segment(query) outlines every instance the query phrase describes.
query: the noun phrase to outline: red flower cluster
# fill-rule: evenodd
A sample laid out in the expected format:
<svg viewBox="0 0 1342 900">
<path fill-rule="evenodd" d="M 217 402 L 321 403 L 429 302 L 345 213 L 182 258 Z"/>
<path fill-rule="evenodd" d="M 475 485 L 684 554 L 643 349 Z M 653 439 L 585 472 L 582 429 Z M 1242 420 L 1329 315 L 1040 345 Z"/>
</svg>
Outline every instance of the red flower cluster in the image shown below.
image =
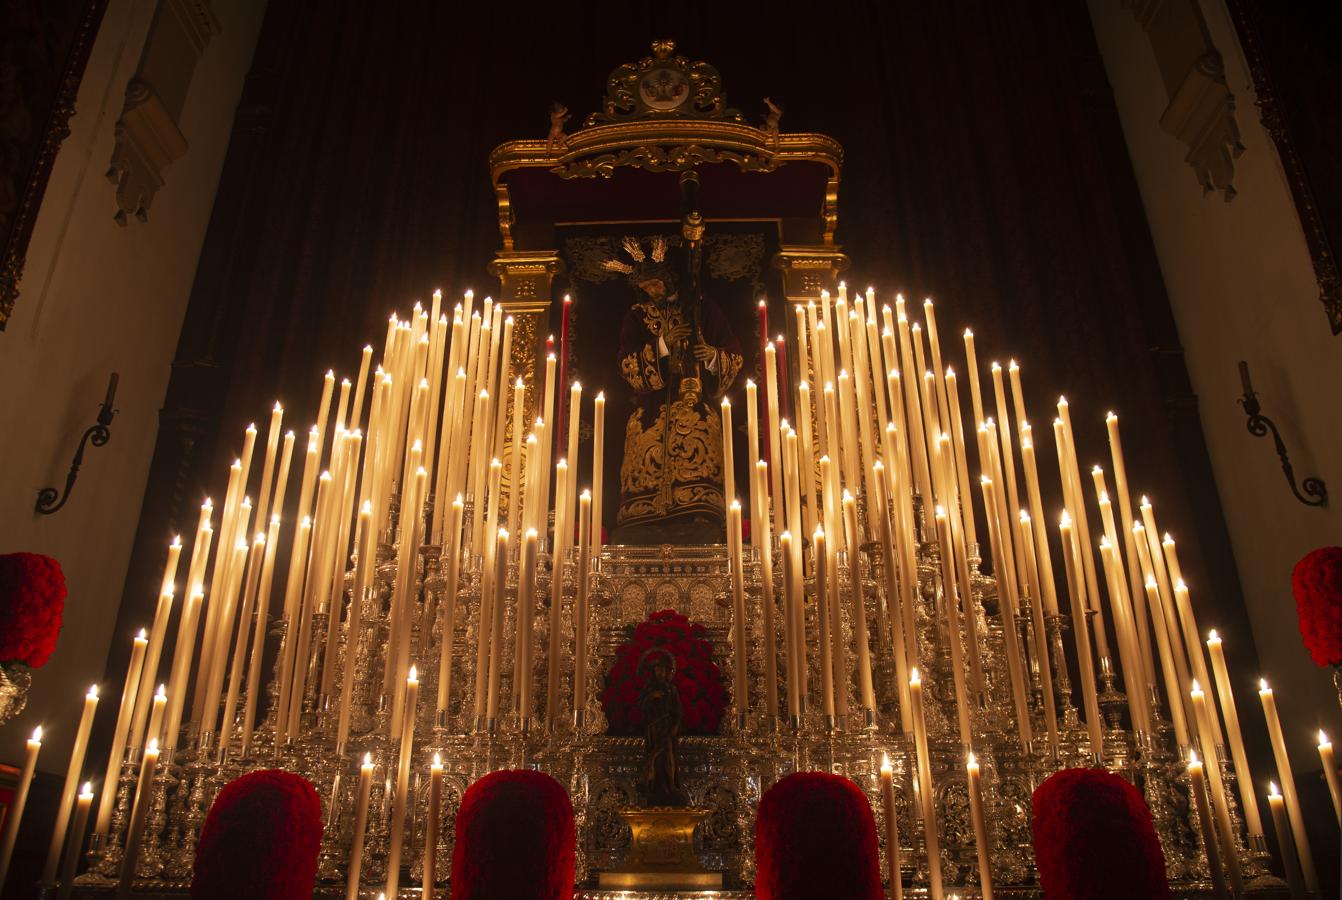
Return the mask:
<svg viewBox="0 0 1342 900">
<path fill-rule="evenodd" d="M 1292 572 L 1292 589 L 1296 601 L 1299 625 L 1303 641 L 1315 663 L 1320 666 L 1342 666 L 1342 547 L 1331 546 L 1315 549 L 1299 560 Z"/>
<path fill-rule="evenodd" d="M 1033 843 L 1040 884 L 1048 900 L 1167 900 L 1170 896 L 1164 858 L 1146 802 L 1137 788 L 1120 776 L 1099 768 L 1063 768 L 1044 781 L 1033 793 Z"/>
<path fill-rule="evenodd" d="M 576 855 L 576 831 L 572 804 L 563 786 L 544 772 L 525 770 L 505 770 L 489 773 L 471 785 L 464 793 L 457 817 L 451 879 L 451 900 L 559 900 L 573 897 Z"/>
<path fill-rule="evenodd" d="M 871 805 L 865 794 L 849 778 L 822 772 L 798 772 L 781 779 L 760 798 L 755 826 L 756 896 L 761 900 L 807 900 L 818 897 L 847 898 L 851 900 L 882 900 L 885 895 L 882 889 L 877 833 Z"/>
<path fill-rule="evenodd" d="M 638 672 L 639 661 L 647 650 L 656 647 L 664 648 L 672 654 L 676 663 L 675 681 L 681 697 L 683 713 L 683 732 L 689 734 L 717 734 L 728 699 L 720 669 L 712 660 L 713 645 L 705 638 L 706 628 L 673 610 L 660 610 L 632 629 L 628 638 L 617 649 L 615 661 L 608 673 L 600 699 L 612 734 L 633 734 L 644 722 L 637 704 L 647 676 Z"/>
<path fill-rule="evenodd" d="M 295 900 L 312 897 L 323 830 L 320 800 L 314 787 L 303 777 L 281 770 L 255 770 L 231 782 L 221 790 L 211 806 L 197 845 L 190 896 L 194 900 L 232 900 L 243 897 L 261 900 Z"/>
<path fill-rule="evenodd" d="M 32 553 L 0 554 L 0 663 L 21 662 L 33 668 L 43 667 L 54 650 L 62 624 L 63 607 L 67 594 L 65 579 L 59 563 L 54 558 Z"/>
</svg>

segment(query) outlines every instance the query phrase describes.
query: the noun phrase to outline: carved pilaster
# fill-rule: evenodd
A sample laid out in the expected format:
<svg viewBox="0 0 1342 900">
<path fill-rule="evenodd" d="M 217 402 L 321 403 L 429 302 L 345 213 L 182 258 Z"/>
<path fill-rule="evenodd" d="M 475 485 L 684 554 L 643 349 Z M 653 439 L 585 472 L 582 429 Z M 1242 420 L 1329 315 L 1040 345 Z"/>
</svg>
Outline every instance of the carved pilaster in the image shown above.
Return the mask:
<svg viewBox="0 0 1342 900">
<path fill-rule="evenodd" d="M 774 255 L 773 265 L 782 272 L 785 297 L 790 302 L 800 302 L 809 299 L 818 299 L 822 290 L 834 292 L 841 272 L 849 267 L 849 258 L 835 247 L 795 246 L 785 246 Z"/>
<path fill-rule="evenodd" d="M 505 251 L 500 252 L 490 264 L 489 271 L 501 280 L 497 300 L 514 320 L 514 333 L 512 347 L 512 371 L 526 380 L 528 421 L 534 418 L 536 406 L 535 392 L 545 374 L 538 363 L 542 359 L 554 279 L 564 268 L 556 250 L 526 251 Z"/>
<path fill-rule="evenodd" d="M 115 142 L 107 177 L 116 187 L 116 222 L 127 225 L 130 215 L 144 222 L 154 195 L 164 185 L 163 170 L 186 153 L 189 145 L 178 124 L 196 65 L 211 37 L 221 28 L 208 0 L 161 0 L 156 10 L 137 71 L 127 85 L 125 104 L 115 127 Z"/>
</svg>

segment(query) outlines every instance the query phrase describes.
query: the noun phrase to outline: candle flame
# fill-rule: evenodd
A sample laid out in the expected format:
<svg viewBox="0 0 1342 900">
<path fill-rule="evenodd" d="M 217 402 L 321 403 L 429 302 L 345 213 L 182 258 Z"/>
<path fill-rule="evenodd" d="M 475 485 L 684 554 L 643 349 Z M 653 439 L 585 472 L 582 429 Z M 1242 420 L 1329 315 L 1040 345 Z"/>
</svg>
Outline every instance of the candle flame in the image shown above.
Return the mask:
<svg viewBox="0 0 1342 900">
<path fill-rule="evenodd" d="M 1191 686 L 1190 695 L 1199 695 L 1203 693 L 1200 685 L 1197 679 L 1195 677 L 1191 682 Z"/>
<path fill-rule="evenodd" d="M 921 684 L 921 677 L 917 666 L 910 669 L 910 686 L 914 685 Z"/>
<path fill-rule="evenodd" d="M 1068 510 L 1064 509 L 1062 512 L 1060 519 L 1060 527 L 1065 528 L 1070 528 L 1072 524 L 1072 519 Z"/>
<path fill-rule="evenodd" d="M 87 698 L 97 700 L 99 695 L 97 683 L 90 686 L 90 688 L 86 695 Z"/>
<path fill-rule="evenodd" d="M 1170 533 L 1166 532 L 1163 537 L 1162 543 L 1165 544 L 1174 545 L 1174 541 Z"/>
<path fill-rule="evenodd" d="M 1000 372 L 1002 368 L 999 362 L 993 360 L 990 365 L 990 370 L 994 373 Z"/>
<path fill-rule="evenodd" d="M 365 752 L 363 760 L 363 766 L 372 766 L 371 752 Z"/>
<path fill-rule="evenodd" d="M 1321 728 L 1318 732 L 1318 738 L 1319 744 L 1321 748 L 1330 743 L 1326 734 Z"/>
<path fill-rule="evenodd" d="M 157 754 L 159 750 L 159 742 L 158 738 L 150 738 L 146 747 L 146 753 L 150 752 Z"/>
<path fill-rule="evenodd" d="M 415 665 L 411 665 L 408 675 L 407 682 L 418 682 L 417 673 L 417 668 Z"/>
<path fill-rule="evenodd" d="M 882 755 L 881 770 L 883 774 L 888 772 L 892 768 L 890 759 L 887 752 L 883 751 Z"/>
<path fill-rule="evenodd" d="M 1198 756 L 1196 750 L 1190 749 L 1189 754 L 1189 767 L 1200 766 L 1201 764 Z"/>
<path fill-rule="evenodd" d="M 1272 781 L 1269 781 L 1269 797 L 1272 799 L 1281 799 L 1281 793 L 1276 783 Z"/>
<path fill-rule="evenodd" d="M 1023 524 L 1028 524 L 1031 520 L 1029 515 L 1026 510 L 1023 509 L 1019 511 L 1019 521 Z"/>
<path fill-rule="evenodd" d="M 166 699 L 166 684 L 160 683 L 155 694 L 156 697 L 161 697 Z"/>
<path fill-rule="evenodd" d="M 1220 638 L 1216 628 L 1209 631 L 1208 639 L 1208 643 L 1217 642 L 1215 643 L 1220 643 Z"/>
<path fill-rule="evenodd" d="M 31 740 L 34 742 L 40 743 L 42 738 L 43 730 L 41 725 L 36 726 L 33 732 L 33 736 Z"/>
<path fill-rule="evenodd" d="M 1145 584 L 1146 590 L 1157 590 L 1157 584 L 1155 579 L 1153 575 L 1147 577 Z"/>
<path fill-rule="evenodd" d="M 592 495 L 590 489 L 584 488 L 580 495 L 580 500 L 586 499 L 590 501 L 592 499 Z"/>
<path fill-rule="evenodd" d="M 1260 689 L 1260 693 L 1270 692 L 1270 688 L 1266 679 L 1261 677 L 1259 680 Z"/>
<path fill-rule="evenodd" d="M 975 754 L 969 750 L 967 758 L 967 768 L 977 768 L 978 764 Z"/>
<path fill-rule="evenodd" d="M 138 632 L 136 636 L 136 640 L 141 641 L 147 641 L 147 633 L 146 629 L 142 628 Z"/>
<path fill-rule="evenodd" d="M 81 794 L 82 797 L 92 797 L 92 789 L 91 782 L 85 782 L 82 787 Z"/>
<path fill-rule="evenodd" d="M 974 335 L 971 329 L 967 327 L 963 333 L 964 338 L 972 339 Z"/>
<path fill-rule="evenodd" d="M 435 752 L 433 758 L 433 767 L 441 767 L 442 765 L 441 757 L 439 753 Z"/>
<path fill-rule="evenodd" d="M 1175 590 L 1180 590 L 1187 591 L 1187 586 L 1183 579 L 1179 577 L 1175 584 Z"/>
</svg>

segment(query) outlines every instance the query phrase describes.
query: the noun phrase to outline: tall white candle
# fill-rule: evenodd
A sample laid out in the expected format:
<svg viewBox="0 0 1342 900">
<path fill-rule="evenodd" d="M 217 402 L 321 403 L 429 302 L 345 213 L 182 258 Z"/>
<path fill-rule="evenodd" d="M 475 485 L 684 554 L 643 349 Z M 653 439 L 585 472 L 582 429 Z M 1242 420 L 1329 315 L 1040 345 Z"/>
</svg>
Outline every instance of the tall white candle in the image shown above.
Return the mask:
<svg viewBox="0 0 1342 900">
<path fill-rule="evenodd" d="M 977 852 L 981 897 L 985 900 L 992 900 L 993 895 L 991 858 L 992 848 L 989 842 L 984 812 L 980 774 L 980 767 L 974 754 L 969 752 L 966 764 L 969 802 Z"/>
<path fill-rule="evenodd" d="M 1222 640 L 1214 629 L 1206 642 L 1216 682 L 1217 694 L 1227 727 L 1231 755 L 1234 766 L 1247 828 L 1251 837 L 1265 835 L 1256 795 L 1252 787 L 1254 783 L 1243 741 L 1233 688 L 1229 677 Z"/>
<path fill-rule="evenodd" d="M 91 783 L 85 782 L 82 790 L 76 799 L 76 805 L 73 823 L 61 866 L 59 881 L 60 885 L 57 895 L 57 900 L 69 900 L 74 886 L 74 879 L 83 844 L 84 833 L 86 829 L 93 799 L 93 795 Z"/>
<path fill-rule="evenodd" d="M 372 777 L 374 768 L 370 753 L 365 753 L 360 771 L 355 809 L 355 815 L 347 873 L 346 886 L 346 900 L 357 900 L 358 897 Z"/>
<path fill-rule="evenodd" d="M 132 884 L 138 869 L 140 846 L 151 808 L 159 755 L 158 741 L 154 739 L 147 744 L 141 761 L 140 770 L 124 846 L 117 891 L 118 900 L 129 897 Z"/>
<path fill-rule="evenodd" d="M 1311 892 L 1319 893 L 1320 886 L 1298 797 L 1294 777 L 1282 732 L 1273 692 L 1265 679 L 1260 679 L 1260 700 L 1262 705 L 1293 836 L 1299 853 L 1303 875 L 1307 887 Z"/>
<path fill-rule="evenodd" d="M 56 812 L 56 820 L 46 863 L 41 880 L 42 885 L 49 888 L 55 884 L 62 848 L 65 841 L 67 828 L 74 804 L 90 732 L 99 699 L 97 685 L 92 685 L 86 695 L 83 708 L 68 766 L 65 782 Z M 82 827 L 74 838 L 77 843 L 82 837 Z"/>
<path fill-rule="evenodd" d="M 0 890 L 4 889 L 20 825 L 22 820 L 38 757 L 42 744 L 42 729 L 39 725 L 34 730 L 32 738 L 27 742 L 24 762 L 13 794 L 13 798 L 5 815 L 3 837 L 0 837 Z"/>
<path fill-rule="evenodd" d="M 115 803 L 116 786 L 119 781 L 125 750 L 127 734 L 132 714 L 147 642 L 146 634 L 142 629 L 134 640 L 130 661 L 112 741 L 102 795 L 96 822 L 96 833 L 103 837 L 107 835 Z"/>
<path fill-rule="evenodd" d="M 1306 894 L 1300 869 L 1300 862 L 1285 808 L 1284 799 L 1274 782 L 1269 782 L 1268 802 L 1280 851 L 1281 861 L 1288 884 L 1292 900 L 1305 900 Z"/>
<path fill-rule="evenodd" d="M 440 825 L 440 812 L 444 770 L 440 755 L 435 752 L 430 770 L 430 786 L 426 824 L 425 845 L 423 865 L 422 898 L 429 900 L 434 896 L 437 877 L 437 859 Z"/>
<path fill-rule="evenodd" d="M 1203 765 L 1195 751 L 1191 751 L 1187 769 L 1190 780 L 1191 790 L 1198 816 L 1201 833 L 1208 866 L 1212 882 L 1214 895 L 1219 900 L 1230 900 L 1220 859 L 1221 855 L 1219 850 L 1206 788 Z"/>
<path fill-rule="evenodd" d="M 1342 825 L 1342 789 L 1339 785 L 1339 778 L 1332 745 L 1324 731 L 1319 729 L 1318 736 L 1318 749 L 1324 774 L 1328 785 L 1335 812 L 1339 820 Z"/>
<path fill-rule="evenodd" d="M 880 776 L 886 845 L 887 878 L 891 900 L 903 900 L 903 890 L 900 860 L 900 850 L 893 783 L 893 771 L 888 754 L 883 753 L 880 769 Z"/>
<path fill-rule="evenodd" d="M 932 900 L 943 900 L 944 894 L 942 879 L 939 840 L 933 793 L 933 787 L 927 731 L 923 706 L 923 687 L 919 672 L 916 667 L 911 670 L 909 683 L 912 712 L 917 770 L 918 799 L 923 825 L 928 871 L 929 893 Z"/>
</svg>

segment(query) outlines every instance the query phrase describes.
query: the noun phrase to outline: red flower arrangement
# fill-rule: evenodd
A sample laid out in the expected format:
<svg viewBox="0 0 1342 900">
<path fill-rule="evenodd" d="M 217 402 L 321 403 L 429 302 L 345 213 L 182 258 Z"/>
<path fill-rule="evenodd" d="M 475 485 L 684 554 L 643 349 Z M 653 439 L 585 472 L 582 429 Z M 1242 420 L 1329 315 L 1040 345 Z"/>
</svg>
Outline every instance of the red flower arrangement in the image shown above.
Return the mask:
<svg viewBox="0 0 1342 900">
<path fill-rule="evenodd" d="M 53 557 L 23 552 L 0 555 L 0 664 L 19 662 L 36 669 L 44 666 L 54 650 L 62 624 L 63 607 L 67 594 L 65 579 L 59 563 Z"/>
<path fill-rule="evenodd" d="M 676 663 L 675 680 L 681 698 L 683 714 L 683 732 L 687 734 L 717 734 L 728 699 L 720 669 L 712 660 L 713 644 L 707 640 L 705 627 L 672 610 L 662 610 L 653 613 L 643 622 L 632 628 L 627 638 L 618 648 L 600 697 L 611 734 L 634 734 L 643 723 L 643 714 L 636 704 L 648 675 L 639 671 L 639 661 L 650 648 L 663 648 L 671 653 Z"/>
<path fill-rule="evenodd" d="M 282 770 L 257 770 L 232 781 L 220 791 L 210 808 L 197 845 L 190 895 L 193 900 L 232 900 L 243 897 L 265 900 L 295 900 L 312 897 L 323 830 L 320 801 L 317 792 L 305 778 Z"/>
<path fill-rule="evenodd" d="M 822 772 L 798 772 L 781 779 L 760 798 L 755 825 L 756 891 L 757 900 L 808 900 L 822 896 L 850 900 L 882 900 L 885 895 L 882 889 L 877 833 L 871 805 L 865 794 L 849 778 Z"/>
<path fill-rule="evenodd" d="M 1292 572 L 1292 590 L 1296 601 L 1299 625 L 1303 641 L 1315 663 L 1320 666 L 1342 666 L 1342 547 L 1330 546 L 1313 550 L 1298 561 Z"/>
<path fill-rule="evenodd" d="M 1048 900 L 1163 900 L 1170 897 L 1164 858 L 1146 802 L 1137 788 L 1120 776 L 1099 768 L 1063 768 L 1044 781 L 1033 793 L 1033 842 L 1039 881 Z"/>
<path fill-rule="evenodd" d="M 573 897 L 576 859 L 576 834 L 573 807 L 565 789 L 546 773 L 528 770 L 503 770 L 488 774 L 470 786 L 463 795 L 456 822 L 450 894 L 452 900 L 559 900 Z"/>
</svg>

